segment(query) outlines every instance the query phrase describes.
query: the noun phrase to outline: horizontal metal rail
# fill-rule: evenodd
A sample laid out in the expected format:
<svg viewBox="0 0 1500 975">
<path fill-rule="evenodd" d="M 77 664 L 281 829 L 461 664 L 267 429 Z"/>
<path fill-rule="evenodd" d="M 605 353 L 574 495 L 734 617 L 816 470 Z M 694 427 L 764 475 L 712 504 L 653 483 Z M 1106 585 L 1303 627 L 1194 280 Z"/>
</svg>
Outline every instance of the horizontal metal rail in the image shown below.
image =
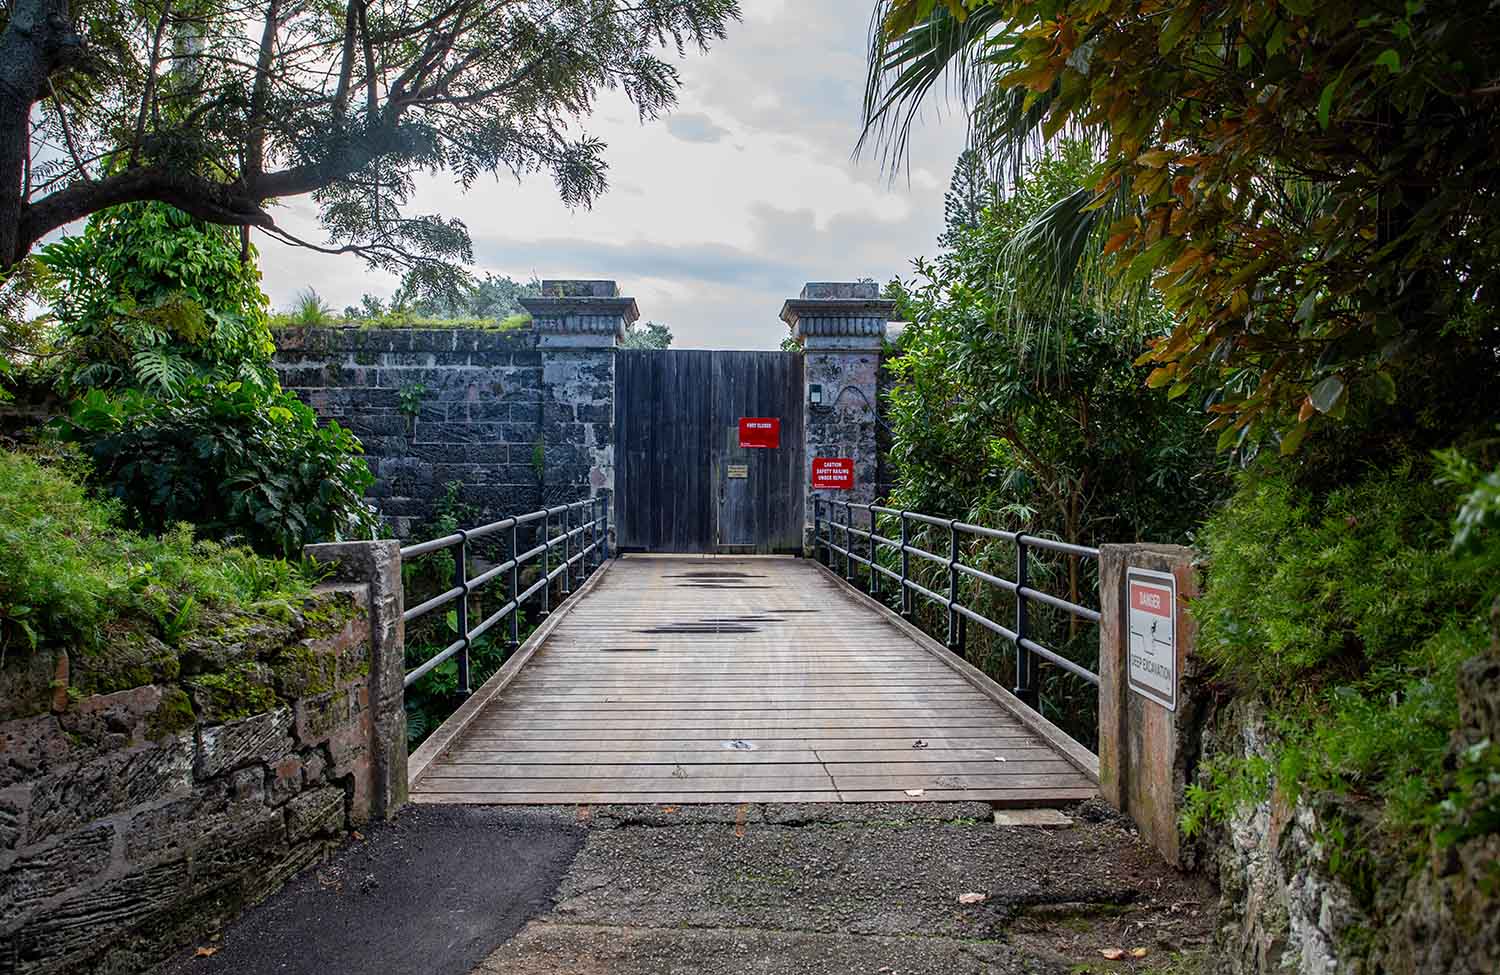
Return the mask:
<svg viewBox="0 0 1500 975">
<path fill-rule="evenodd" d="M 1015 695 L 1034 709 L 1039 705 L 1038 663 L 1046 663 L 1098 686 L 1099 676 L 1036 640 L 1031 632 L 1029 608 L 1035 602 L 1092 622 L 1100 621 L 1099 610 L 1040 590 L 1029 584 L 1029 556 L 1036 549 L 1075 558 L 1098 560 L 1099 549 L 880 505 L 814 498 L 814 543 L 825 563 L 837 568 L 837 558 L 843 558 L 843 577 L 853 586 L 855 565 L 867 568 L 870 595 L 879 597 L 882 577 L 897 583 L 901 614 L 911 617 L 913 594 L 943 608 L 947 614 L 947 647 L 962 654 L 965 640 L 965 622 L 972 621 L 1009 641 L 1016 649 Z M 1002 541 L 1016 546 L 1015 579 L 1006 579 L 962 561 L 960 539 L 964 536 Z M 960 601 L 960 580 L 965 577 L 1012 594 L 1016 604 L 1013 626 L 999 623 Z M 912 579 L 911 557 L 946 567 L 948 587 L 944 595 Z M 948 532 L 948 553 L 929 552 L 911 543 L 913 525 L 937 528 Z M 880 534 L 880 516 L 898 521 L 899 539 Z M 899 569 L 883 565 L 880 556 L 881 551 L 896 553 Z M 857 527 L 852 523 L 855 510 L 867 513 L 868 527 Z"/>
<path fill-rule="evenodd" d="M 458 640 L 404 675 L 404 686 L 408 687 L 448 660 L 457 659 L 459 693 L 466 695 L 471 692 L 470 651 L 476 640 L 508 618 L 510 622 L 510 646 L 519 646 L 519 610 L 529 599 L 541 594 L 543 616 L 550 611 L 552 583 L 561 578 L 564 597 L 579 585 L 588 574 L 609 558 L 608 531 L 608 505 L 604 498 L 593 498 L 502 519 L 427 541 L 405 546 L 400 550 L 403 561 L 446 550 L 453 552 L 453 587 L 402 612 L 403 622 L 410 622 L 451 603 L 455 604 Z M 470 579 L 468 575 L 469 543 L 476 539 L 509 531 L 509 558 Z M 507 602 L 477 625 L 469 627 L 469 597 L 502 576 L 508 583 Z M 540 541 L 525 552 L 519 552 L 519 527 L 539 522 Z M 539 578 L 524 590 L 519 589 L 520 569 L 537 558 L 541 563 Z M 554 556 L 560 546 L 560 559 Z"/>
</svg>

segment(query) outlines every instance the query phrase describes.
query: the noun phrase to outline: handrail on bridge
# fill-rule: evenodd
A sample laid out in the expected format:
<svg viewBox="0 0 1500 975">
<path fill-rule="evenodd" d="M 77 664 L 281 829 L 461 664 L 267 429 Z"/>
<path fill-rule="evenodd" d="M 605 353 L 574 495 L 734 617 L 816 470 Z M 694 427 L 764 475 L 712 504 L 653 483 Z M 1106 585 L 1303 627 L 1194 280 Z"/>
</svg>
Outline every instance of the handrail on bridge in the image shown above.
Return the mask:
<svg viewBox="0 0 1500 975">
<path fill-rule="evenodd" d="M 1097 686 L 1099 676 L 1031 638 L 1028 603 L 1037 602 L 1098 623 L 1100 612 L 1030 587 L 1027 555 L 1034 548 L 1097 561 L 1099 549 L 871 504 L 814 498 L 814 544 L 844 557 L 844 579 L 854 585 L 853 566 L 856 562 L 869 570 L 869 594 L 879 597 L 881 575 L 899 582 L 901 615 L 909 618 L 912 612 L 911 593 L 916 593 L 947 610 L 947 646 L 955 652 L 963 649 L 965 620 L 971 620 L 1010 641 L 1016 648 L 1015 695 L 1033 709 L 1038 708 L 1038 658 Z M 1007 580 L 960 562 L 959 534 L 1009 541 L 1016 546 L 1016 579 Z M 997 587 L 1016 596 L 1014 627 L 1007 627 L 958 602 L 960 576 L 966 576 Z M 946 597 L 910 579 L 911 555 L 944 566 L 949 577 Z M 913 522 L 949 531 L 949 550 L 946 555 L 930 552 L 911 544 L 910 532 Z M 876 532 L 879 514 L 899 519 L 900 539 L 887 538 Z M 898 572 L 880 563 L 878 552 L 886 548 L 900 553 Z M 851 523 L 854 509 L 869 513 L 869 529 L 857 528 Z M 854 550 L 854 538 L 866 541 L 864 556 Z M 843 546 L 836 544 L 835 531 L 842 533 Z M 823 519 L 823 505 L 828 505 L 829 519 Z M 841 508 L 845 515 L 841 524 L 836 515 Z"/>
<path fill-rule="evenodd" d="M 457 600 L 457 631 L 460 637 L 442 651 L 404 675 L 406 688 L 446 661 L 457 656 L 459 693 L 470 694 L 469 650 L 474 641 L 508 616 L 511 624 L 510 647 L 519 646 L 519 607 L 540 590 L 544 615 L 550 611 L 551 582 L 561 577 L 564 597 L 608 557 L 608 506 L 604 498 L 597 497 L 498 520 L 474 529 L 461 530 L 443 537 L 402 547 L 400 551 L 402 561 L 446 549 L 454 550 L 454 572 L 452 588 L 402 612 L 404 624 Z M 472 579 L 468 578 L 468 547 L 470 540 L 508 530 L 510 559 L 484 571 Z M 508 575 L 508 601 L 478 625 L 469 629 L 468 596 L 503 574 Z M 518 528 L 539 521 L 542 541 L 525 552 L 518 553 Z M 538 556 L 541 561 L 541 578 L 519 593 L 519 568 Z M 563 557 L 554 569 L 551 564 L 554 549 L 561 544 Z M 560 516 L 561 533 L 553 537 L 553 519 Z"/>
</svg>

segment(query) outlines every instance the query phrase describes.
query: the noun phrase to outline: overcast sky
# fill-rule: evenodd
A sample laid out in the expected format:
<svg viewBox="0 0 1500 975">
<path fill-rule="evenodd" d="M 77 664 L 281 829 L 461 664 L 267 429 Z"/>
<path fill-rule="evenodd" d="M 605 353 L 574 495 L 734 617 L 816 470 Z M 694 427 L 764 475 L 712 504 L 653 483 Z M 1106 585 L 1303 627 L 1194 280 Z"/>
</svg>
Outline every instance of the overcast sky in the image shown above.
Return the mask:
<svg viewBox="0 0 1500 975">
<path fill-rule="evenodd" d="M 446 179 L 424 182 L 411 212 L 460 216 L 474 237 L 476 274 L 489 271 L 523 280 L 536 276 L 613 278 L 638 302 L 643 318 L 667 323 L 683 348 L 775 348 L 786 333 L 777 316 L 782 302 L 811 280 L 849 280 L 909 273 L 910 258 L 933 252 L 942 221 L 942 196 L 964 137 L 962 121 L 928 112 L 912 153 L 909 170 L 892 182 L 872 154 L 851 160 L 858 133 L 871 0 L 744 0 L 745 19 L 706 55 L 693 54 L 680 65 L 683 81 L 679 107 L 671 116 L 642 125 L 624 98 L 604 98 L 582 128 L 609 144 L 610 190 L 591 210 L 570 211 L 559 202 L 549 175 L 478 182 L 466 193 Z M 258 233 L 266 290 L 278 310 L 310 284 L 338 310 L 367 292 L 389 297 L 397 279 L 369 270 L 356 256 L 331 257 L 293 248 Z M 277 213 L 277 221 L 301 236 L 318 239 L 311 203 L 292 199 Z"/>
</svg>

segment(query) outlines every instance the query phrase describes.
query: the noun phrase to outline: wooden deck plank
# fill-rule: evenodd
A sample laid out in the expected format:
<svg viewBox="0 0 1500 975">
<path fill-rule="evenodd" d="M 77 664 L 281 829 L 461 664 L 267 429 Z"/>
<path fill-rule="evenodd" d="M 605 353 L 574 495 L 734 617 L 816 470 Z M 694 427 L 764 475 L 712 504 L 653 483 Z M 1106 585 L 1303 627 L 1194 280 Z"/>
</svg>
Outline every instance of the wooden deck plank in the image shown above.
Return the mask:
<svg viewBox="0 0 1500 975">
<path fill-rule="evenodd" d="M 414 801 L 459 803 L 788 802 L 983 800 L 1002 805 L 1051 805 L 1094 795 L 1093 783 L 1033 729 L 907 634 L 801 560 L 625 558 L 555 626 L 512 680 L 480 709 L 412 784 Z M 738 583 L 704 588 L 689 581 L 711 565 L 712 571 L 744 573 Z"/>
</svg>

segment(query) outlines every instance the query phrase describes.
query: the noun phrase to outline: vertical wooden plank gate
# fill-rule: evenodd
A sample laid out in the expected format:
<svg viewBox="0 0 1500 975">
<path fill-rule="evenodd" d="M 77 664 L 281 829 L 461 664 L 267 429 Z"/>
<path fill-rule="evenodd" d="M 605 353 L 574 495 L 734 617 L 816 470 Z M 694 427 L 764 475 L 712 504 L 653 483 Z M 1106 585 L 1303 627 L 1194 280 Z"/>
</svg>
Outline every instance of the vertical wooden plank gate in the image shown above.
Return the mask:
<svg viewBox="0 0 1500 975">
<path fill-rule="evenodd" d="M 617 543 L 622 551 L 727 554 L 801 552 L 804 517 L 803 360 L 798 353 L 766 352 L 622 350 L 617 354 L 616 395 Z M 767 417 L 781 422 L 778 447 L 741 447 L 740 420 Z"/>
</svg>

